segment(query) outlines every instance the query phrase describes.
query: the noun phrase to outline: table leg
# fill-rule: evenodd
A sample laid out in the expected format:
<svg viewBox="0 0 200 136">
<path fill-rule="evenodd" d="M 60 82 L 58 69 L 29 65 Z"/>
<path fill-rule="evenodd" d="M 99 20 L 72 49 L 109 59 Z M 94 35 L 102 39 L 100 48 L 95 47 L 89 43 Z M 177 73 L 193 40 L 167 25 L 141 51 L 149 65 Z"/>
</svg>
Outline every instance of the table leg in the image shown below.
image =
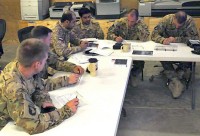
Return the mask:
<svg viewBox="0 0 200 136">
<path fill-rule="evenodd" d="M 193 85 L 195 81 L 195 71 L 196 63 L 194 62 L 192 62 L 192 68 L 191 81 L 191 85 L 192 97 L 191 106 L 193 111 L 195 108 L 195 97 L 196 93 L 195 95 L 195 90 L 193 86 Z"/>
</svg>

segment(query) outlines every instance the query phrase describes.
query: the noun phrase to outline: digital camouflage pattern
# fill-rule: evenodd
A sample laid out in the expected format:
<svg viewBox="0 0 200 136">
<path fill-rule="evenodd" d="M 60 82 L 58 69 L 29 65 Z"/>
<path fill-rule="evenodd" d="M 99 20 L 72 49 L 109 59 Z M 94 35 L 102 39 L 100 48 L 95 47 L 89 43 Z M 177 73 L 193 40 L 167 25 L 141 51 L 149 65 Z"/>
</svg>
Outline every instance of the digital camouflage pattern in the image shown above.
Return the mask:
<svg viewBox="0 0 200 136">
<path fill-rule="evenodd" d="M 80 43 L 80 39 L 79 39 L 69 30 L 63 27 L 60 21 L 58 21 L 58 22 L 55 27 L 54 27 L 52 31 L 51 46 L 51 50 L 59 56 L 62 57 L 66 58 L 70 55 L 74 53 L 82 51 L 82 48 L 79 46 L 78 46 Z M 71 43 L 71 47 L 67 46 L 70 44 L 68 43 Z M 73 47 L 72 45 L 73 43 Z"/>
<path fill-rule="evenodd" d="M 13 120 L 19 126 L 23 128 L 30 134 L 40 133 L 57 125 L 61 123 L 63 120 L 68 118 L 73 115 L 73 114 L 69 107 L 64 106 L 61 108 L 48 113 L 40 113 L 40 108 L 44 102 L 52 102 L 52 101 L 48 93 L 48 91 L 55 89 L 57 85 L 46 83 L 37 75 L 29 79 L 25 79 L 22 74 L 18 71 L 17 67 L 19 62 L 15 61 L 8 66 L 12 66 L 8 69 L 12 70 L 9 72 L 3 71 L 0 76 L 0 127 L 4 127 L 9 120 Z"/>
<path fill-rule="evenodd" d="M 53 76 L 56 72 L 61 71 L 69 72 L 73 72 L 73 70 L 76 66 L 76 65 L 72 63 L 67 61 L 63 61 L 59 59 L 59 58 L 55 53 L 49 52 L 48 54 L 48 58 L 46 63 L 43 69 L 40 73 L 37 74 L 38 76 L 45 80 L 46 84 L 55 84 L 53 85 L 57 88 L 56 89 L 69 85 L 68 81 L 68 77 L 66 76 L 59 77 L 55 78 L 51 78 L 48 76 Z M 6 65 L 4 69 L 5 72 L 9 72 L 12 71 L 13 67 L 13 63 L 10 63 Z M 53 89 L 48 89 L 51 90 Z"/>
<path fill-rule="evenodd" d="M 153 33 L 152 31 L 151 39 L 156 42 L 159 43 L 163 43 L 163 42 L 165 38 L 174 37 L 176 38 L 176 42 L 181 43 L 187 43 L 189 39 L 195 40 L 199 39 L 198 31 L 196 27 L 195 23 L 191 16 L 187 15 L 187 19 L 185 23 L 181 27 L 177 29 L 175 25 L 173 24 L 173 20 L 175 16 L 175 14 L 169 14 L 162 18 L 162 19 L 156 27 L 155 26 Z"/>
<path fill-rule="evenodd" d="M 121 36 L 123 39 L 128 40 L 136 40 L 147 41 L 150 33 L 149 32 L 147 25 L 141 20 L 138 20 L 138 21 L 135 25 L 130 28 L 128 26 L 128 21 L 127 17 L 114 21 L 116 22 L 108 29 L 108 34 L 107 39 L 111 40 L 115 40 L 116 36 Z"/>
<path fill-rule="evenodd" d="M 48 58 L 45 66 L 43 70 L 39 73 L 43 79 L 47 79 L 49 75 L 50 76 L 53 76 L 56 72 L 61 71 L 69 72 L 73 72 L 73 70 L 76 66 L 75 64 L 67 61 L 62 60 L 64 59 L 60 59 L 60 57 L 56 54 L 52 52 L 49 52 L 48 54 Z"/>
<path fill-rule="evenodd" d="M 81 39 L 86 38 L 91 38 L 104 39 L 104 34 L 98 22 L 94 22 L 92 19 L 89 25 L 84 25 L 80 19 L 76 24 L 74 28 L 72 30 L 76 36 L 77 37 Z"/>
</svg>

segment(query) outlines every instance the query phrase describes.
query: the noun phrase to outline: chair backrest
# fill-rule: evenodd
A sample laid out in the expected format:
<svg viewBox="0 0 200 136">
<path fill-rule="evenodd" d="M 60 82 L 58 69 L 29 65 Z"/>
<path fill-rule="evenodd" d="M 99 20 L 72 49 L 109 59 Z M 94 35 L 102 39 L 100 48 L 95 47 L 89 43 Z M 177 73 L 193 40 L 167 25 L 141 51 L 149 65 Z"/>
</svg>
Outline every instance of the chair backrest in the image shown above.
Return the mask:
<svg viewBox="0 0 200 136">
<path fill-rule="evenodd" d="M 6 31 L 6 21 L 4 19 L 0 19 L 0 41 L 1 43 L 5 35 Z"/>
<path fill-rule="evenodd" d="M 4 19 L 0 19 L 0 58 L 4 52 L 3 49 L 2 45 L 2 41 L 5 35 L 6 31 L 6 21 Z"/>
<path fill-rule="evenodd" d="M 31 30 L 35 27 L 33 26 L 30 26 L 23 28 L 19 30 L 18 31 L 18 38 L 20 43 L 24 40 L 30 38 L 31 36 Z"/>
</svg>

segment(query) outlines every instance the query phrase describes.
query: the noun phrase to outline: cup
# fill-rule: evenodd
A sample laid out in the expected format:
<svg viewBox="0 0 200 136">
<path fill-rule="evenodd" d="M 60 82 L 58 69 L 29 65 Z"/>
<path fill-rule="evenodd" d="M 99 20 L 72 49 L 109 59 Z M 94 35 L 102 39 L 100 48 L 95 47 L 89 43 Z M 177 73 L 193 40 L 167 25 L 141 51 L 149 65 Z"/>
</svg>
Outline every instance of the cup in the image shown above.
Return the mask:
<svg viewBox="0 0 200 136">
<path fill-rule="evenodd" d="M 90 58 L 89 60 L 89 64 L 86 70 L 89 74 L 90 73 L 91 76 L 96 76 L 97 74 L 98 65 L 97 64 L 98 60 L 95 58 Z"/>
<path fill-rule="evenodd" d="M 122 52 L 129 52 L 131 49 L 131 43 L 124 43 L 121 47 Z"/>
</svg>

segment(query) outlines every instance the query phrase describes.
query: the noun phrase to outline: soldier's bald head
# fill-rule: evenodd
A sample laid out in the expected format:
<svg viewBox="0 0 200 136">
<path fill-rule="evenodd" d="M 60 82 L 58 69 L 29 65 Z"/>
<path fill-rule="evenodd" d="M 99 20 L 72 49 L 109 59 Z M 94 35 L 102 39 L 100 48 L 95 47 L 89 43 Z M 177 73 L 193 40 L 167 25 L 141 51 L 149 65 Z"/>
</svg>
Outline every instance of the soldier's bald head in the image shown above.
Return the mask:
<svg viewBox="0 0 200 136">
<path fill-rule="evenodd" d="M 60 21 L 63 23 L 64 21 L 69 20 L 67 21 L 72 21 L 74 17 L 75 19 L 76 17 L 76 16 L 74 12 L 69 10 L 68 10 L 64 12 L 62 16 Z"/>
<path fill-rule="evenodd" d="M 185 23 L 185 22 L 187 19 L 187 14 L 183 11 L 177 11 L 179 12 L 175 13 L 175 18 L 177 21 L 177 23 L 181 24 Z"/>
<path fill-rule="evenodd" d="M 137 9 L 131 9 L 127 12 L 128 16 L 135 17 L 137 21 L 139 14 Z"/>
</svg>

